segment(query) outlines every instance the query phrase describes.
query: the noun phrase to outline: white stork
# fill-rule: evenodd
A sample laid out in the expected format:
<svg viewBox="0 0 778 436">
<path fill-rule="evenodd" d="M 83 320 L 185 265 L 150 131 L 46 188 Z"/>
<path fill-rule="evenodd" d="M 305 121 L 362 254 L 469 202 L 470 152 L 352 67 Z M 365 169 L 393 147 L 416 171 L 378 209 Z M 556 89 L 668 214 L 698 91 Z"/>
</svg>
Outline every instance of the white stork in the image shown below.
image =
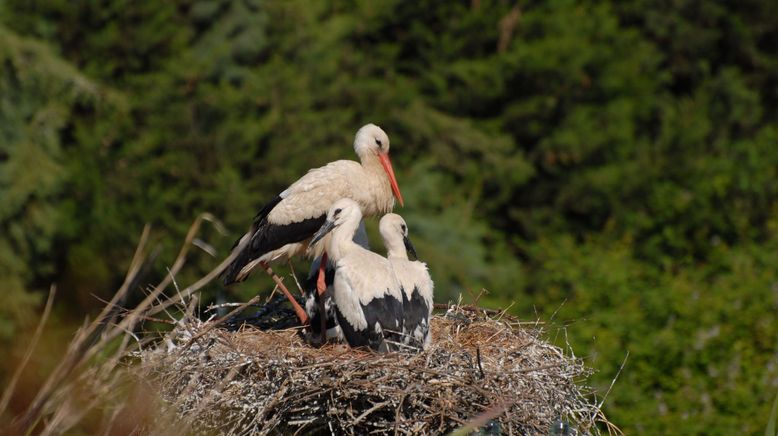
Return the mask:
<svg viewBox="0 0 778 436">
<path fill-rule="evenodd" d="M 325 269 L 325 283 L 326 289 L 323 294 L 318 292 L 318 278 L 323 255 L 313 260 L 304 285 L 304 308 L 310 320 L 310 330 L 312 334 L 312 340 L 319 341 L 317 337 L 321 337 L 322 342 L 328 340 L 343 341 L 343 335 L 336 318 L 334 304 L 332 300 L 335 268 L 332 262 L 327 262 Z M 352 240 L 357 244 L 369 250 L 369 242 L 364 223 L 361 221 Z"/>
<path fill-rule="evenodd" d="M 255 266 L 260 263 L 266 266 L 272 261 L 302 254 L 316 256 L 321 254 L 324 243 L 310 244 L 311 237 L 321 226 L 331 205 L 340 198 L 350 198 L 356 202 L 364 216 L 374 216 L 392 211 L 395 196 L 402 206 L 403 200 L 393 170 L 389 156 L 390 141 L 385 132 L 376 125 L 368 124 L 357 130 L 354 142 L 354 150 L 360 159 L 360 163 L 348 160 L 339 160 L 311 170 L 264 206 L 255 217 L 251 228 L 235 245 L 249 238 L 249 243 L 223 273 L 223 280 L 225 285 L 244 280 Z M 320 294 L 325 291 L 323 267 L 318 280 Z M 287 297 L 291 297 L 287 290 Z"/>
<path fill-rule="evenodd" d="M 415 260 L 416 252 L 408 236 L 408 226 L 400 215 L 391 213 L 383 216 L 379 225 L 379 229 L 387 250 L 387 257 L 396 281 L 400 283 L 403 300 L 403 331 L 402 342 L 406 345 L 416 348 L 427 348 L 431 341 L 430 319 L 433 307 L 433 293 L 434 285 L 432 281 L 426 264 Z M 408 252 L 415 259 L 409 260 Z"/>
<path fill-rule="evenodd" d="M 400 284 L 396 277 L 396 272 L 389 260 L 360 246 L 352 241 L 353 236 L 361 219 L 360 207 L 350 199 L 341 199 L 334 204 L 328 213 L 326 221 L 313 238 L 314 243 L 332 232 L 325 248 L 329 257 L 335 266 L 334 291 L 335 313 L 342 332 L 348 343 L 353 347 L 367 346 L 376 351 L 383 352 L 399 349 L 404 343 L 415 345 L 410 341 L 402 339 L 405 319 L 403 301 L 408 301 Z"/>
</svg>

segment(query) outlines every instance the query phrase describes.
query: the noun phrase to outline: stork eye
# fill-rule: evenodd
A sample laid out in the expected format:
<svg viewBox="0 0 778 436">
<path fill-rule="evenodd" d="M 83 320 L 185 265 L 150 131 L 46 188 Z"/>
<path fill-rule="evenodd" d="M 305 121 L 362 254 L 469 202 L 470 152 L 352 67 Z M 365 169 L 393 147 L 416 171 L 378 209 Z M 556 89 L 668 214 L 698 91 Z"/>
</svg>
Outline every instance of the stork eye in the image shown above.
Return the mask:
<svg viewBox="0 0 778 436">
<path fill-rule="evenodd" d="M 404 233 L 407 229 L 406 225 L 404 224 L 403 225 L 402 223 L 401 228 Z"/>
<path fill-rule="evenodd" d="M 335 216 L 339 215 L 341 213 L 342 209 L 339 208 L 335 210 L 334 213 Z"/>
<path fill-rule="evenodd" d="M 378 139 L 375 139 L 375 143 L 379 146 L 379 149 L 382 145 L 382 141 Z"/>
</svg>

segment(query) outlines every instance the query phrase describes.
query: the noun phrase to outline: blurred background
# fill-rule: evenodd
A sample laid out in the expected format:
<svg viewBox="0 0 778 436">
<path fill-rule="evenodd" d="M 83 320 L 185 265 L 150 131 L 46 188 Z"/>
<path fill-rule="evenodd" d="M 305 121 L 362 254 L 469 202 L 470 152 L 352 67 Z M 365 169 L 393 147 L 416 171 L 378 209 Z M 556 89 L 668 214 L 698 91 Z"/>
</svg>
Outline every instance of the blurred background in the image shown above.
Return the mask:
<svg viewBox="0 0 778 436">
<path fill-rule="evenodd" d="M 1 0 L 0 5 L 0 346 L 11 357 L 0 362 L 0 381 L 8 377 L 33 331 L 51 282 L 59 286 L 53 320 L 24 380 L 33 387 L 86 316 L 93 315 L 120 285 L 145 222 L 152 225 L 151 239 L 157 255 L 142 286 L 159 281 L 174 259 L 187 228 L 200 212 L 213 212 L 231 233 L 225 237 L 207 225 L 201 236 L 218 254 L 195 253 L 177 281 L 186 285 L 218 264 L 261 206 L 307 170 L 337 159 L 356 159 L 351 146 L 356 129 L 369 121 L 380 125 L 392 139 L 392 159 L 407 207 L 396 210 L 407 219 L 419 256 L 431 266 L 438 303 L 488 289 L 480 304 L 509 310 L 524 319 L 545 321 L 551 341 L 570 347 L 598 372 L 588 381 L 602 396 L 629 350 L 630 356 L 604 407 L 607 416 L 629 434 L 751 434 L 764 432 L 778 381 L 778 1 L 715 2 L 690 0 L 570 1 L 348 1 L 344 2 L 179 0 L 158 2 L 119 0 Z M 240 302 L 273 288 L 264 273 L 231 291 L 226 299 Z M 216 282 L 202 296 L 207 300 L 216 297 Z"/>
</svg>

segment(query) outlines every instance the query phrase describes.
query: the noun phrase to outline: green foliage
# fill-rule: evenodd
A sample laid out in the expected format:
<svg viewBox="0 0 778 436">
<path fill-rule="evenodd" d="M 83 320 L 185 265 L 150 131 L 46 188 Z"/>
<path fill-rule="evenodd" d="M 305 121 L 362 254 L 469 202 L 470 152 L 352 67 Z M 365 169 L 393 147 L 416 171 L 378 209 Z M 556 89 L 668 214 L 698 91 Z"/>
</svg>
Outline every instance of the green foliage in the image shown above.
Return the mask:
<svg viewBox="0 0 778 436">
<path fill-rule="evenodd" d="M 530 256 L 538 262 L 528 287 L 536 290 L 525 304 L 545 308 L 548 315 L 554 312 L 558 320 L 566 325 L 566 338 L 587 352 L 586 358 L 605 375 L 597 387 L 604 391 L 621 362 L 615 355 L 630 352 L 629 362 L 611 398 L 611 410 L 619 414 L 622 424 L 648 434 L 665 433 L 677 423 L 687 421 L 691 433 L 706 433 L 713 427 L 724 433 L 754 433 L 762 427 L 773 391 L 766 387 L 777 376 L 774 361 L 776 322 L 778 272 L 770 266 L 778 262 L 776 238 L 764 245 L 748 244 L 733 249 L 722 244 L 711 248 L 711 262 L 705 265 L 675 266 L 670 270 L 631 258 L 629 244 L 622 241 L 609 241 L 599 238 L 577 244 L 569 236 L 540 241 Z"/>
<path fill-rule="evenodd" d="M 0 272 L 0 285 L 4 304 L 0 305 L 0 341 L 7 343 L 13 336 L 18 326 L 30 322 L 40 295 L 29 292 L 36 278 L 53 274 L 55 269 L 51 253 L 60 230 L 60 209 L 63 186 L 68 175 L 65 169 L 61 136 L 70 123 L 76 105 L 91 105 L 97 98 L 95 86 L 82 75 L 52 54 L 43 44 L 18 37 L 0 25 L 0 39 L 4 42 L 0 48 L 0 146 Z"/>
<path fill-rule="evenodd" d="M 0 188 L 0 286 L 7 304 L 0 305 L 0 339 L 9 337 L 40 299 L 40 290 L 55 280 L 78 315 L 117 285 L 143 223 L 153 223 L 161 254 L 148 281 L 163 274 L 192 218 L 206 209 L 223 219 L 233 236 L 204 235 L 223 256 L 262 203 L 308 169 L 335 159 L 353 158 L 350 145 L 356 128 L 367 122 L 378 122 L 392 137 L 392 156 L 408 206 L 403 210 L 421 257 L 430 264 L 440 302 L 467 290 L 489 289 L 488 301 L 527 317 L 555 318 L 567 324 L 565 338 L 599 370 L 593 383 L 604 392 L 628 349 L 631 356 L 606 405 L 606 413 L 629 433 L 753 433 L 762 430 L 776 386 L 776 273 L 778 240 L 778 9 L 770 2 L 719 3 L 643 0 L 610 3 L 566 0 L 520 4 L 482 0 L 467 2 L 347 2 L 180 0 L 167 2 L 6 0 L 0 8 Z M 216 260 L 197 254 L 191 276 L 210 269 Z M 268 284 L 259 276 L 241 291 L 247 295 Z"/>
</svg>

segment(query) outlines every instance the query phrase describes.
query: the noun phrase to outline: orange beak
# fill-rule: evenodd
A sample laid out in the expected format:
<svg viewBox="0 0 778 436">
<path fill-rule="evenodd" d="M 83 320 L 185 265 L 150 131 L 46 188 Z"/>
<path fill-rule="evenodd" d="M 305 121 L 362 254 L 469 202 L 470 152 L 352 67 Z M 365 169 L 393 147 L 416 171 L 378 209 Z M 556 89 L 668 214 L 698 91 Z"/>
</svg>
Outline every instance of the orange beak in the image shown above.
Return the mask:
<svg viewBox="0 0 778 436">
<path fill-rule="evenodd" d="M 393 192 L 395 196 L 399 202 L 401 206 L 404 206 L 404 201 L 395 177 L 390 159 L 387 153 L 379 153 L 378 155 L 380 162 L 388 176 L 391 186 Z"/>
</svg>

